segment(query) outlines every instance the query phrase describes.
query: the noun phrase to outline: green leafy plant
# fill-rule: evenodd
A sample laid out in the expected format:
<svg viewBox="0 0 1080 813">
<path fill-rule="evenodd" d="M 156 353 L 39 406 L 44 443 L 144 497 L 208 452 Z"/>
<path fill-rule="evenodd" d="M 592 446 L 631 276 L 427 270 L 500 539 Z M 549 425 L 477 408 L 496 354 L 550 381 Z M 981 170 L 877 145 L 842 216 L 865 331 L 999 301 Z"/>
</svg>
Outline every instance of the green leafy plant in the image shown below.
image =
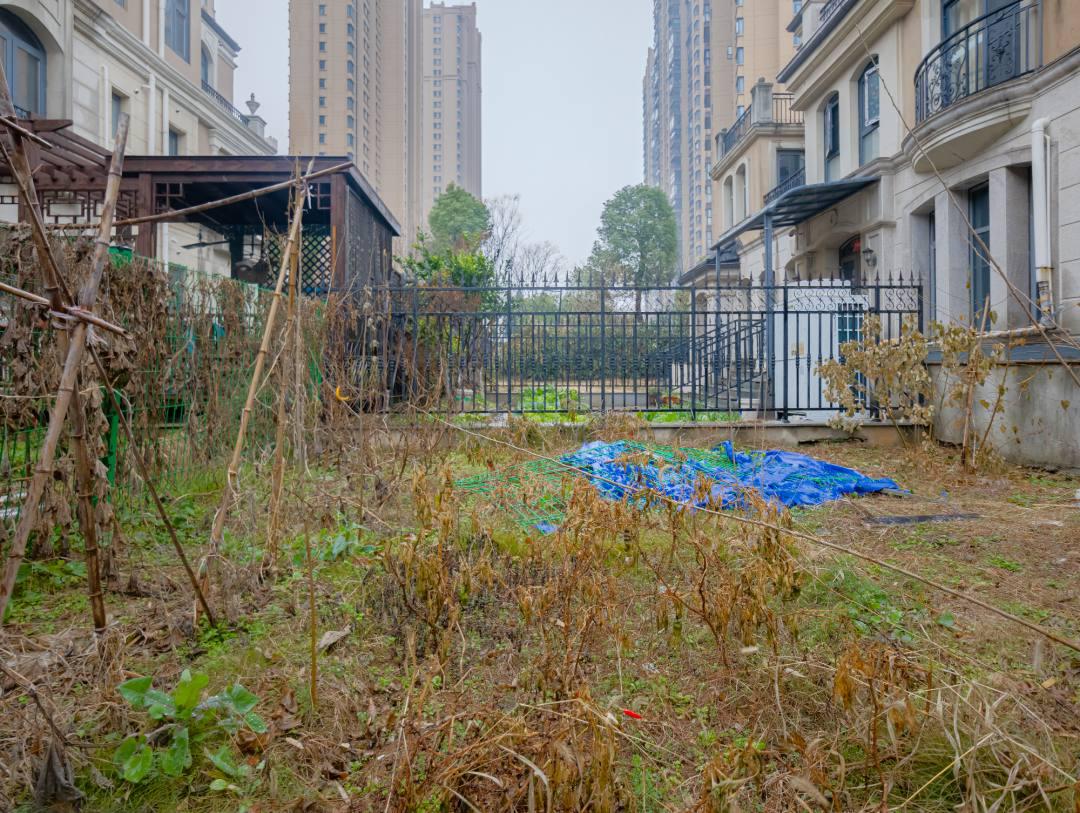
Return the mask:
<svg viewBox="0 0 1080 813">
<path fill-rule="evenodd" d="M 117 691 L 132 708 L 144 711 L 155 726 L 150 732 L 128 735 L 114 753 L 114 763 L 124 781 L 138 784 L 159 773 L 169 777 L 179 777 L 192 768 L 197 746 L 203 745 L 208 760 L 223 773 L 232 778 L 239 778 L 243 772 L 238 766 L 227 743 L 211 753 L 204 743 L 235 735 L 243 729 L 259 735 L 267 731 L 267 723 L 254 711 L 259 699 L 238 683 L 224 692 L 202 699 L 210 680 L 207 675 L 185 670 L 171 693 L 155 689 L 149 676 L 134 678 L 119 685 Z"/>
</svg>

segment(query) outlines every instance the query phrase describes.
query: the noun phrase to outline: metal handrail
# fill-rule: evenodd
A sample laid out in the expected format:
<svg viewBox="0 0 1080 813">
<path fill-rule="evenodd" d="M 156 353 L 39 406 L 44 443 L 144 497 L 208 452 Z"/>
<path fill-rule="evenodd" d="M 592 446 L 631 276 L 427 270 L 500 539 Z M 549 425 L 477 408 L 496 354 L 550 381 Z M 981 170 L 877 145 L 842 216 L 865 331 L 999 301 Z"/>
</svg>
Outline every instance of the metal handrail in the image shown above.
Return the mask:
<svg viewBox="0 0 1080 813">
<path fill-rule="evenodd" d="M 920 63 L 915 74 L 916 108 L 916 122 L 920 123 L 963 99 L 1036 70 L 1041 65 L 1042 33 L 1039 11 L 1041 0 L 1018 0 L 1010 6 L 985 14 L 956 31 L 933 48 Z"/>
<path fill-rule="evenodd" d="M 829 0 L 823 6 L 819 16 L 819 25 L 822 24 L 830 18 L 846 0 Z"/>
<path fill-rule="evenodd" d="M 792 106 L 794 101 L 794 94 L 786 92 L 774 92 L 772 95 L 773 105 L 773 123 L 780 124 L 803 124 L 803 115 L 801 111 L 794 110 Z"/>
<path fill-rule="evenodd" d="M 723 134 L 721 155 L 727 154 L 746 134 L 749 129 L 751 118 L 752 106 L 747 106 L 743 113 L 728 131 Z"/>
<path fill-rule="evenodd" d="M 759 124 L 803 124 L 802 112 L 791 109 L 794 98 L 792 93 L 772 93 L 772 119 L 755 121 L 753 114 L 753 105 L 748 106 L 730 129 L 718 136 L 718 144 L 721 156 L 725 155 L 733 149 L 742 139 L 746 137 L 752 128 Z"/>
<path fill-rule="evenodd" d="M 246 126 L 249 118 L 236 108 L 230 101 L 214 88 L 210 83 L 203 81 L 202 86 L 203 91 L 215 101 L 221 107 L 235 119 L 240 123 Z"/>
<path fill-rule="evenodd" d="M 777 185 L 764 196 L 764 204 L 767 205 L 785 193 L 793 189 L 804 186 L 806 182 L 805 167 L 797 172 L 793 173 L 786 179 Z"/>
</svg>

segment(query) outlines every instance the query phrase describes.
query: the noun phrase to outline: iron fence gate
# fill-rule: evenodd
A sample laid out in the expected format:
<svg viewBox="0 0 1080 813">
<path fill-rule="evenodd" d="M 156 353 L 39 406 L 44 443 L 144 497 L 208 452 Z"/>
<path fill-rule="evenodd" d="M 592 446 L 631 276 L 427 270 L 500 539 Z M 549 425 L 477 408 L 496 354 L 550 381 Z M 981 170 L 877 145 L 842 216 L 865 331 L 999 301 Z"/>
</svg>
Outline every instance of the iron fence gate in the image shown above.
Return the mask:
<svg viewBox="0 0 1080 813">
<path fill-rule="evenodd" d="M 828 400 L 817 367 L 824 361 L 840 358 L 843 343 L 861 338 L 867 317 L 880 320 L 882 341 L 899 338 L 905 325 L 922 328 L 922 287 L 909 282 L 861 285 L 821 280 L 780 285 L 718 285 L 688 289 L 597 286 L 459 288 L 420 285 L 367 289 L 363 295 L 361 329 L 351 338 L 357 388 L 366 391 L 365 402 L 387 409 L 402 401 L 425 402 L 431 407 L 464 413 L 574 414 L 587 412 L 684 413 L 691 419 L 752 415 L 827 417 L 840 407 Z"/>
</svg>

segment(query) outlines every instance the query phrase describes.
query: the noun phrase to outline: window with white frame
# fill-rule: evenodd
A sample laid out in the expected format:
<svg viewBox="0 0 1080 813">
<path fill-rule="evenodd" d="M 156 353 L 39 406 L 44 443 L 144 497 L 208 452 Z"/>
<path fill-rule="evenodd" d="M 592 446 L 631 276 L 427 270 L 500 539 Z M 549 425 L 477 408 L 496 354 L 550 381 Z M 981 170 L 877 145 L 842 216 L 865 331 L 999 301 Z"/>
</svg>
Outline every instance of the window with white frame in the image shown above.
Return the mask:
<svg viewBox="0 0 1080 813">
<path fill-rule="evenodd" d="M 859 148 L 860 166 L 879 156 L 880 103 L 880 79 L 877 59 L 875 56 L 864 69 L 858 80 L 859 112 Z"/>
</svg>

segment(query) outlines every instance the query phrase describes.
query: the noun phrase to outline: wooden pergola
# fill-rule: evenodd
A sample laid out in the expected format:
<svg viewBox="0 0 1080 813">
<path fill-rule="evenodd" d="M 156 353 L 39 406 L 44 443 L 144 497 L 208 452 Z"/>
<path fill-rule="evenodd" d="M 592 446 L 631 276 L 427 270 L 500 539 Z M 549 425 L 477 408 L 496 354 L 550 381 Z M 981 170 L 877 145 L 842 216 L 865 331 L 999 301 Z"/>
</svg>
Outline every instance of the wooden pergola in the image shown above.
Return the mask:
<svg viewBox="0 0 1080 813">
<path fill-rule="evenodd" d="M 228 239 L 234 276 L 243 275 L 241 263 L 246 241 L 284 233 L 289 221 L 289 182 L 299 172 L 327 173 L 310 182 L 304 224 L 302 288 L 308 293 L 321 295 L 331 291 L 353 291 L 366 286 L 386 284 L 392 276 L 392 238 L 402 233 L 398 222 L 354 164 L 342 157 L 272 156 L 130 156 L 125 160 L 117 211 L 117 237 L 132 244 L 137 255 L 157 257 L 157 222 L 198 223 Z M 96 223 L 103 201 L 111 152 L 71 132 L 69 120 L 20 119 L 18 123 L 50 146 L 26 144 L 45 221 L 58 227 Z M 277 185 L 284 188 L 225 205 L 206 205 Z M 24 207 L 15 190 L 0 196 L 0 204 L 19 204 L 19 221 L 24 221 Z M 0 159 L 0 183 L 12 183 L 11 171 Z M 278 241 L 266 240 L 271 267 Z M 153 224 L 128 223 L 155 216 Z"/>
</svg>

